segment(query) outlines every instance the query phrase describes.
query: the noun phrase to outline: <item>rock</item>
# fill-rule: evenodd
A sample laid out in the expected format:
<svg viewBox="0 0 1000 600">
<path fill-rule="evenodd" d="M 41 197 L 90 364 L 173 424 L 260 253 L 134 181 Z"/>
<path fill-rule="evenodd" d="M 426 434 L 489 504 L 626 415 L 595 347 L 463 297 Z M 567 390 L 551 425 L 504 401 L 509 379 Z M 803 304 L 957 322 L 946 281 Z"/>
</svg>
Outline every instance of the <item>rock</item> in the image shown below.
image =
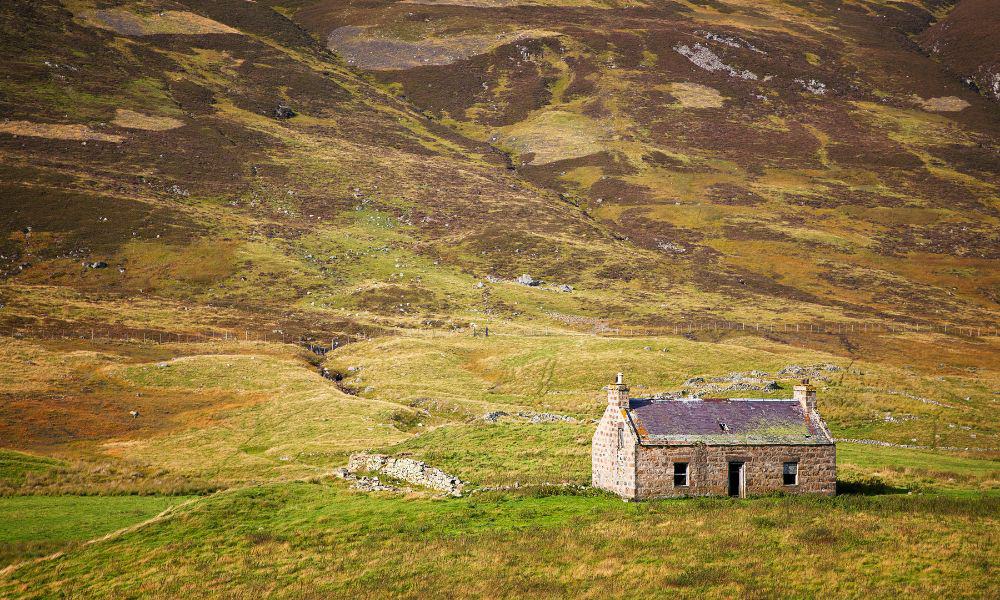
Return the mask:
<svg viewBox="0 0 1000 600">
<path fill-rule="evenodd" d="M 97 261 L 95 262 L 87 263 L 87 267 L 94 269 L 103 269 L 109 266 L 107 262 L 103 261 Z"/>
<path fill-rule="evenodd" d="M 742 70 L 733 67 L 723 62 L 719 56 L 718 56 L 707 47 L 699 43 L 695 43 L 692 47 L 680 44 L 676 45 L 673 49 L 694 64 L 699 67 L 710 72 L 721 71 L 728 73 L 732 77 L 736 77 L 745 80 L 757 80 L 758 76 L 747 69 Z"/>
<path fill-rule="evenodd" d="M 407 458 L 399 458 L 378 454 L 359 453 L 352 455 L 347 468 L 352 472 L 369 472 L 380 473 L 404 481 L 448 493 L 453 496 L 461 496 L 461 492 L 466 483 L 454 476 L 448 474 L 421 461 Z"/>
<path fill-rule="evenodd" d="M 702 377 L 692 377 L 685 381 L 683 385 L 686 386 L 694 386 L 701 385 L 705 383 L 705 379 Z"/>
<path fill-rule="evenodd" d="M 498 422 L 501 417 L 510 415 L 508 412 L 502 411 L 491 411 L 482 416 L 482 420 L 486 422 L 493 423 Z"/>
<path fill-rule="evenodd" d="M 566 284 L 564 284 L 559 286 L 559 290 L 562 292 L 567 292 L 565 293 L 571 292 L 574 290 L 573 286 Z"/>
<path fill-rule="evenodd" d="M 825 84 L 815 79 L 804 79 L 800 78 L 794 80 L 807 91 L 815 95 L 824 95 L 827 89 Z"/>
<path fill-rule="evenodd" d="M 532 287 L 539 286 L 542 282 L 528 274 L 523 274 L 514 281 L 519 284 Z"/>
<path fill-rule="evenodd" d="M 289 119 L 295 117 L 298 113 L 293 110 L 288 106 L 284 104 L 278 104 L 273 112 L 273 116 L 277 119 L 282 119 L 280 120 Z"/>
<path fill-rule="evenodd" d="M 548 423 L 559 422 L 576 423 L 578 419 L 564 415 L 549 413 L 537 413 L 530 416 L 529 421 L 532 424 Z"/>
<path fill-rule="evenodd" d="M 662 250 L 662 251 L 674 254 L 680 254 L 686 252 L 686 248 L 683 246 L 674 242 L 668 241 L 659 241 L 656 245 L 658 249 Z"/>
<path fill-rule="evenodd" d="M 131 410 L 129 414 L 133 419 L 138 418 L 140 415 L 139 411 L 135 410 Z"/>
</svg>

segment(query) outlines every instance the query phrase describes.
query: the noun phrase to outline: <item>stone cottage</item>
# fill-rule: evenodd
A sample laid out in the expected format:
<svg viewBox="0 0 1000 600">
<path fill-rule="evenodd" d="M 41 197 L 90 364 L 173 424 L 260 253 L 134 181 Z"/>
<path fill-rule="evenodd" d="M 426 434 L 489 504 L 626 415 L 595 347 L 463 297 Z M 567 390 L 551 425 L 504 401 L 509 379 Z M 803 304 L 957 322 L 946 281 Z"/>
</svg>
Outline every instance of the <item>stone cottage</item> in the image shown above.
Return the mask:
<svg viewBox="0 0 1000 600">
<path fill-rule="evenodd" d="M 816 408 L 816 390 L 806 380 L 795 386 L 793 399 L 629 398 L 629 390 L 619 372 L 617 381 L 608 387 L 608 404 L 595 433 L 592 444 L 592 477 L 594 486 L 611 491 L 628 500 L 683 496 L 728 495 L 741 497 L 772 492 L 834 494 L 836 490 L 835 444 Z"/>
</svg>

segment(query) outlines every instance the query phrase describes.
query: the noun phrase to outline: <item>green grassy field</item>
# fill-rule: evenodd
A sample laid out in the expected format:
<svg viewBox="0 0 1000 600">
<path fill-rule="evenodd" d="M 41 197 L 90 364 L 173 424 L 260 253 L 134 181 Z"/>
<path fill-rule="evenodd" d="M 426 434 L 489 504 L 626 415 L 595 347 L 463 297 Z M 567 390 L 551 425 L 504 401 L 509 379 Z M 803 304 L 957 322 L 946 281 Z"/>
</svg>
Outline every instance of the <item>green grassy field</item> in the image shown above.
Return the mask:
<svg viewBox="0 0 1000 600">
<path fill-rule="evenodd" d="M 0 497 L 0 564 L 5 566 L 20 561 L 71 548 L 78 542 L 83 542 L 140 522 L 186 500 L 181 497 L 135 496 L 17 496 L 13 497 Z"/>
<path fill-rule="evenodd" d="M 298 597 L 351 596 L 446 597 L 630 597 L 670 593 L 704 597 L 753 597 L 833 595 L 990 597 L 995 588 L 1000 501 L 995 495 L 964 498 L 895 495 L 733 500 L 677 500 L 628 505 L 606 495 L 494 494 L 454 500 L 381 497 L 347 492 L 337 483 L 270 485 L 220 494 L 184 508 L 176 517 L 104 543 L 88 546 L 49 563 L 24 566 L 0 581 L 0 593 L 36 597 L 60 594 L 106 597 L 125 595 L 174 597 L 196 593 L 207 597 L 255 596 Z"/>
</svg>

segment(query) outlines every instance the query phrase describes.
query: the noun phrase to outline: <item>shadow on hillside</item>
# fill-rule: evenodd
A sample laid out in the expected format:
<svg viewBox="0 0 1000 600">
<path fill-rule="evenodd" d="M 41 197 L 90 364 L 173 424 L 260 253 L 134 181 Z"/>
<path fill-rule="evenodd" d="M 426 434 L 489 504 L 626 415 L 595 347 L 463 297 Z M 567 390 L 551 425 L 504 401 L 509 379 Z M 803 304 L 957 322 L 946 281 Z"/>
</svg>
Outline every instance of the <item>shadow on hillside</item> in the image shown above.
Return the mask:
<svg viewBox="0 0 1000 600">
<path fill-rule="evenodd" d="M 909 489 L 890 485 L 878 478 L 869 478 L 864 480 L 855 480 L 851 481 L 837 480 L 837 495 L 854 495 L 871 496 L 882 495 L 905 494 L 909 492 Z"/>
</svg>

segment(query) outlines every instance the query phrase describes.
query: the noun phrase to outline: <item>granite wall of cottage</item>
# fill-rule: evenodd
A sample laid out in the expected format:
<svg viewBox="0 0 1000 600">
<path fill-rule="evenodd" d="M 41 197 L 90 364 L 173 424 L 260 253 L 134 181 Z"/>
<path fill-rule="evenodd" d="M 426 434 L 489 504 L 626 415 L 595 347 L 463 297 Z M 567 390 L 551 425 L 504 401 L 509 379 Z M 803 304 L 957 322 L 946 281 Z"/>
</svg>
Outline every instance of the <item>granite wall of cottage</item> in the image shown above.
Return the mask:
<svg viewBox="0 0 1000 600">
<path fill-rule="evenodd" d="M 643 499 L 683 496 L 728 495 L 729 462 L 744 462 L 745 494 L 754 495 L 776 492 L 833 495 L 836 491 L 836 454 L 834 445 L 807 446 L 803 445 L 715 446 L 695 444 L 687 446 L 638 446 L 635 455 L 635 486 L 631 495 L 621 494 L 628 498 Z M 798 462 L 798 485 L 784 485 L 782 474 L 784 462 Z M 674 487 L 674 462 L 688 462 L 688 486 Z"/>
<path fill-rule="evenodd" d="M 609 405 L 599 423 L 592 442 L 592 486 L 607 490 L 626 498 L 633 498 L 636 494 L 636 454 L 638 442 L 633 430 L 627 423 L 620 407 Z"/>
</svg>

